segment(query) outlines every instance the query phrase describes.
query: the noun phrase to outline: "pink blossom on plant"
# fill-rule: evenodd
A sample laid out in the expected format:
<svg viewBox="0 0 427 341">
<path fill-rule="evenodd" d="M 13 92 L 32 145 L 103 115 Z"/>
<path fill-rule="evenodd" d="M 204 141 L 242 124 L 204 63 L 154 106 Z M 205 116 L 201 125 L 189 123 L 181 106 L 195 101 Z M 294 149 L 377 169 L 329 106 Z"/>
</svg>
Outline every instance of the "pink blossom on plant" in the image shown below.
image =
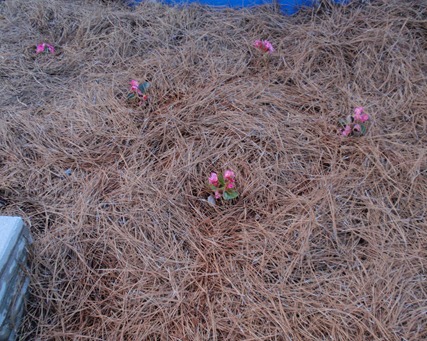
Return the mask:
<svg viewBox="0 0 427 341">
<path fill-rule="evenodd" d="M 235 187 L 235 184 L 233 182 L 229 182 L 226 186 L 227 189 L 231 189 Z"/>
<path fill-rule="evenodd" d="M 254 47 L 255 47 L 259 49 L 263 49 L 264 48 L 264 44 L 262 40 L 257 40 L 253 43 Z"/>
<path fill-rule="evenodd" d="M 360 118 L 361 123 L 363 123 L 369 120 L 369 115 L 365 113 L 363 113 Z"/>
<path fill-rule="evenodd" d="M 138 88 L 139 84 L 139 82 L 135 80 L 131 80 L 130 83 L 132 92 L 133 91 L 134 91 Z"/>
<path fill-rule="evenodd" d="M 362 112 L 360 111 L 356 111 L 355 109 L 355 112 L 353 116 L 353 117 L 356 122 L 360 122 L 361 120 Z"/>
<path fill-rule="evenodd" d="M 235 173 L 231 170 L 227 170 L 224 172 L 224 176 L 225 180 L 226 180 L 232 183 L 233 181 L 234 183 L 235 177 Z"/>
<path fill-rule="evenodd" d="M 38 54 L 44 52 L 45 48 L 45 45 L 47 44 L 43 43 L 38 45 L 37 44 L 36 50 L 36 54 Z"/>
<path fill-rule="evenodd" d="M 362 107 L 358 107 L 356 108 L 355 108 L 353 117 L 356 122 L 364 123 L 365 122 L 368 120 L 369 120 L 369 115 L 368 115 L 364 112 L 364 108 Z"/>
<path fill-rule="evenodd" d="M 355 117 L 356 115 L 360 116 L 364 111 L 364 108 L 362 107 L 356 107 L 354 110 Z"/>
<path fill-rule="evenodd" d="M 130 83 L 131 87 L 131 91 L 134 92 L 135 92 L 139 95 L 142 95 L 142 93 L 139 88 L 139 82 L 135 80 L 131 80 Z"/>
<path fill-rule="evenodd" d="M 209 178 L 209 182 L 210 184 L 216 186 L 217 188 L 218 184 L 218 177 L 216 173 L 212 172 Z"/>
<path fill-rule="evenodd" d="M 353 116 L 354 120 L 357 122 L 363 123 L 369 120 L 369 115 L 365 113 L 364 112 L 362 107 L 359 107 L 355 109 L 355 112 Z"/>
<path fill-rule="evenodd" d="M 51 54 L 54 54 L 55 50 L 53 46 L 49 44 L 46 44 L 46 45 L 48 49 Z"/>
<path fill-rule="evenodd" d="M 53 46 L 49 44 L 45 43 L 40 43 L 42 44 L 37 45 L 36 50 L 36 54 L 42 53 L 46 51 L 46 49 L 52 54 L 54 54 L 55 50 Z"/>
<path fill-rule="evenodd" d="M 361 121 L 361 114 L 354 114 L 353 117 L 354 121 L 359 122 Z"/>
<path fill-rule="evenodd" d="M 274 49 L 271 43 L 267 40 L 256 40 L 253 44 L 253 46 L 259 49 L 263 52 L 266 53 L 270 53 L 274 52 Z"/>
<path fill-rule="evenodd" d="M 210 198 L 220 199 L 222 196 L 226 200 L 231 200 L 237 198 L 239 194 L 235 189 L 235 173 L 231 170 L 227 170 L 221 175 L 214 172 L 210 173 L 209 180 L 210 188 L 215 194 Z"/>
<path fill-rule="evenodd" d="M 350 125 L 347 125 L 344 130 L 343 130 L 341 134 L 344 136 L 349 136 L 352 130 Z"/>
</svg>

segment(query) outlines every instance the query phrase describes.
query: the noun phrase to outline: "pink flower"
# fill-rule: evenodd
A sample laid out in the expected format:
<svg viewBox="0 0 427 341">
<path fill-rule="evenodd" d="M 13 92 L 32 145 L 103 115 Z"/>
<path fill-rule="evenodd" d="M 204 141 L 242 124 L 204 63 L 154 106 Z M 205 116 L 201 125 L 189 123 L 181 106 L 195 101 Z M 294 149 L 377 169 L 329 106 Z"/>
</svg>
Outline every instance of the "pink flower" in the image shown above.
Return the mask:
<svg viewBox="0 0 427 341">
<path fill-rule="evenodd" d="M 235 184 L 233 182 L 229 182 L 226 186 L 227 189 L 231 189 L 235 187 Z"/>
<path fill-rule="evenodd" d="M 49 44 L 45 43 L 43 43 L 38 45 L 37 44 L 36 50 L 36 54 L 42 53 L 44 52 L 48 52 L 45 50 L 47 50 L 52 54 L 54 54 L 55 50 L 53 46 Z"/>
<path fill-rule="evenodd" d="M 360 116 L 364 111 L 364 108 L 362 107 L 356 107 L 354 111 L 354 112 L 355 117 L 356 115 Z"/>
<path fill-rule="evenodd" d="M 274 49 L 271 43 L 267 40 L 256 40 L 253 44 L 253 46 L 259 49 L 263 52 L 266 53 L 270 53 L 274 52 Z"/>
<path fill-rule="evenodd" d="M 228 181 L 232 183 L 234 182 L 235 178 L 235 173 L 231 170 L 226 170 L 224 173 L 224 178 Z"/>
<path fill-rule="evenodd" d="M 135 80 L 131 80 L 130 82 L 131 88 L 132 91 L 136 91 L 137 87 L 138 89 L 139 83 L 139 82 Z"/>
<path fill-rule="evenodd" d="M 130 83 L 131 87 L 131 91 L 134 92 L 135 92 L 139 95 L 142 95 L 142 93 L 139 88 L 139 82 L 135 80 L 131 80 Z"/>
<path fill-rule="evenodd" d="M 220 199 L 221 197 L 221 195 L 217 189 L 215 192 L 215 199 Z"/>
<path fill-rule="evenodd" d="M 343 130 L 341 134 L 343 135 L 341 136 L 349 136 L 351 132 L 352 131 L 351 126 L 347 125 L 344 130 Z"/>
<path fill-rule="evenodd" d="M 364 114 L 364 108 L 362 107 L 359 107 L 355 108 L 353 117 L 356 122 L 364 123 L 365 122 L 368 120 L 369 120 L 369 114 L 368 116 L 365 112 Z"/>
<path fill-rule="evenodd" d="M 46 46 L 51 54 L 54 54 L 55 50 L 53 46 L 49 44 L 46 44 Z"/>
<path fill-rule="evenodd" d="M 36 50 L 36 54 L 38 54 L 44 52 L 45 48 L 45 45 L 47 44 L 43 43 L 38 45 L 37 44 Z"/>
<path fill-rule="evenodd" d="M 353 117 L 355 121 L 360 122 L 361 120 L 361 118 L 363 111 L 357 109 L 362 109 L 360 108 L 356 108 Z"/>
<path fill-rule="evenodd" d="M 369 115 L 365 113 L 363 113 L 360 118 L 361 123 L 363 123 L 369 120 Z"/>
<path fill-rule="evenodd" d="M 216 187 L 218 187 L 218 177 L 216 173 L 212 172 L 209 178 L 209 183 L 212 185 Z"/>
</svg>

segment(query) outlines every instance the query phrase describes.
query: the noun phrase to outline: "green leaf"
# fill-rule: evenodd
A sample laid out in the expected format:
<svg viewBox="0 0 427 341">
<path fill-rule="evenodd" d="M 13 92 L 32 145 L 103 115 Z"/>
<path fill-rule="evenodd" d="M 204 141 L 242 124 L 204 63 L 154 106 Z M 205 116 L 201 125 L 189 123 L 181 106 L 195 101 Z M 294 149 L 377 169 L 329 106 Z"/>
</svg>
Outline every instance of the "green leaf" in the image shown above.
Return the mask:
<svg viewBox="0 0 427 341">
<path fill-rule="evenodd" d="M 135 97 L 135 94 L 133 93 L 129 93 L 127 96 L 128 99 L 131 99 Z"/>
<path fill-rule="evenodd" d="M 217 189 L 217 187 L 213 185 L 210 185 L 210 187 L 212 191 L 216 191 Z"/>
<path fill-rule="evenodd" d="M 149 82 L 145 82 L 141 84 L 138 87 L 141 92 L 144 93 L 147 91 L 150 86 L 150 83 Z"/>
<path fill-rule="evenodd" d="M 238 193 L 237 191 L 231 190 L 229 191 L 225 191 L 223 194 L 223 198 L 227 200 L 229 200 L 237 198 L 239 194 Z"/>
<path fill-rule="evenodd" d="M 352 115 L 348 115 L 346 119 L 347 120 L 347 124 L 349 124 L 353 123 L 354 119 L 353 119 Z"/>
<path fill-rule="evenodd" d="M 225 186 L 225 182 L 224 178 L 222 174 L 218 174 L 218 180 L 221 186 L 221 187 Z"/>
<path fill-rule="evenodd" d="M 364 135 L 366 134 L 367 130 L 366 126 L 363 124 L 361 124 L 361 134 Z"/>
<path fill-rule="evenodd" d="M 347 124 L 346 120 L 342 119 L 341 120 L 340 118 L 339 123 L 342 127 L 345 127 Z"/>
</svg>

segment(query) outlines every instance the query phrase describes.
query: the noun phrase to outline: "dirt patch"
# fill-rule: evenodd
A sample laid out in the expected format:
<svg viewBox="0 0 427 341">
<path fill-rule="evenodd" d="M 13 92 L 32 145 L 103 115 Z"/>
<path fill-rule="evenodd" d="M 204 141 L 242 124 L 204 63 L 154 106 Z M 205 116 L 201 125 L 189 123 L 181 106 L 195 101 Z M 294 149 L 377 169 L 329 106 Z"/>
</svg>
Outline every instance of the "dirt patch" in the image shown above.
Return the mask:
<svg viewBox="0 0 427 341">
<path fill-rule="evenodd" d="M 28 313 L 22 326 L 22 339 L 133 340 L 417 340 L 427 339 L 426 249 L 427 164 L 426 160 L 427 90 L 427 9 L 423 1 L 377 1 L 341 6 L 326 5 L 287 18 L 266 8 L 251 11 L 213 10 L 197 6 L 182 9 L 147 3 L 132 11 L 116 2 L 49 0 L 10 0 L 0 3 L 0 182 L 1 214 L 24 216 L 35 238 L 31 267 L 32 280 Z M 208 175 L 231 168 L 235 171 L 239 199 L 213 207 L 206 203 Z M 366 136 L 348 139 L 337 134 L 338 120 L 362 105 L 371 118 Z M 125 100 L 131 79 L 150 82 L 148 105 L 130 108 Z M 255 39 L 270 40 L 277 51 L 264 58 L 251 46 Z M 56 46 L 56 55 L 35 55 L 35 46 L 43 41 Z"/>
</svg>

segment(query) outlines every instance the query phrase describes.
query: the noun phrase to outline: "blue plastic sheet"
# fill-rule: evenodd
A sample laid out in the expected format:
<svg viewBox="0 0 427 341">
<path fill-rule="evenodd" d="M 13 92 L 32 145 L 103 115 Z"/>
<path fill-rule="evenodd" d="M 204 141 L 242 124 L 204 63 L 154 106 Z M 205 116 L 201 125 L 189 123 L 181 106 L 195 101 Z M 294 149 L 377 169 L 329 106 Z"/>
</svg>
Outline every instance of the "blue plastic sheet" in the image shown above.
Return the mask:
<svg viewBox="0 0 427 341">
<path fill-rule="evenodd" d="M 215 7 L 230 7 L 237 8 L 250 7 L 259 5 L 263 5 L 272 3 L 272 0 L 163 0 L 162 3 L 173 4 L 177 4 L 198 3 Z M 285 14 L 291 15 L 295 13 L 303 6 L 312 6 L 318 1 L 314 0 L 279 0 L 279 4 L 282 11 Z M 144 1 L 145 0 L 127 0 L 127 3 L 132 6 L 135 6 Z M 336 3 L 342 3 L 347 2 L 347 0 L 335 0 Z"/>
</svg>

